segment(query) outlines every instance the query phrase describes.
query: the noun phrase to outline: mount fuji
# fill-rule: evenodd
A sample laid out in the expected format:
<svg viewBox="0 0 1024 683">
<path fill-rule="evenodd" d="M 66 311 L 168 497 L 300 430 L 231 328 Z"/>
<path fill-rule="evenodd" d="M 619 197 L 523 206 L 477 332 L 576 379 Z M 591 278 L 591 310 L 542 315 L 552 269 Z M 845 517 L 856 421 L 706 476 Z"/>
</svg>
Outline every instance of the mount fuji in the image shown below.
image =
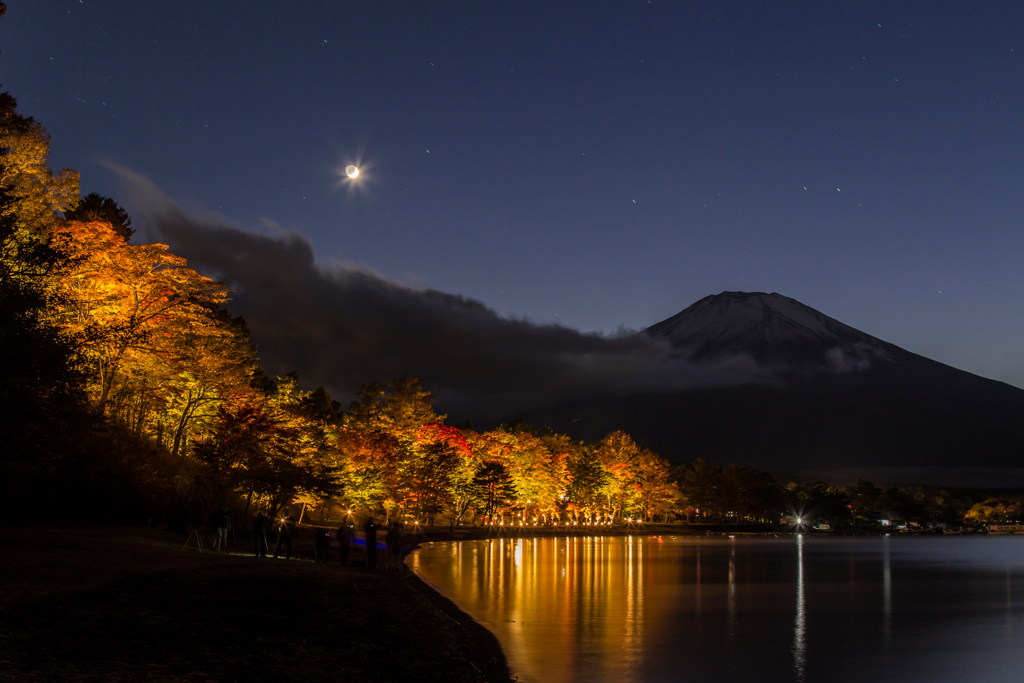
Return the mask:
<svg viewBox="0 0 1024 683">
<path fill-rule="evenodd" d="M 722 463 L 735 461 L 786 476 L 814 476 L 851 479 L 858 477 L 953 484 L 1024 486 L 1024 390 L 938 363 L 861 332 L 795 300 L 773 293 L 726 292 L 701 299 L 681 312 L 638 333 L 669 344 L 675 359 L 697 366 L 714 367 L 740 357 L 756 370 L 747 382 L 732 380 L 728 385 L 605 396 L 540 410 L 523 416 L 531 424 L 544 425 L 578 439 L 597 439 L 613 429 L 624 430 L 662 455 L 676 461 L 700 457 Z"/>
<path fill-rule="evenodd" d="M 897 348 L 837 321 L 793 299 L 774 293 L 725 292 L 702 299 L 678 314 L 646 329 L 645 333 L 652 338 L 667 340 L 678 353 L 687 353 L 692 361 L 707 361 L 738 353 L 749 355 L 761 363 L 784 363 L 807 370 L 815 367 L 840 371 L 855 368 L 866 368 L 872 361 L 887 359 Z"/>
</svg>

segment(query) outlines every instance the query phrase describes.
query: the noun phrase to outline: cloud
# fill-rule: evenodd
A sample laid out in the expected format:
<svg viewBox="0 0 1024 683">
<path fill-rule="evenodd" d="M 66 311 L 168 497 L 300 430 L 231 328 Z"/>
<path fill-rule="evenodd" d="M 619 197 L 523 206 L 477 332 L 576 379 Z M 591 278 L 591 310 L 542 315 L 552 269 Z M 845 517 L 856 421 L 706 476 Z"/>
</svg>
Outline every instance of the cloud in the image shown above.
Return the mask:
<svg viewBox="0 0 1024 683">
<path fill-rule="evenodd" d="M 317 264 L 311 240 L 296 232 L 274 229 L 272 236 L 234 226 L 219 215 L 190 215 L 146 178 L 128 169 L 110 165 L 128 184 L 128 199 L 145 235 L 167 244 L 196 270 L 227 283 L 233 290 L 230 310 L 245 317 L 263 366 L 272 376 L 296 370 L 303 385 L 323 384 L 343 405 L 354 398 L 361 384 L 412 374 L 435 394 L 437 408 L 457 419 L 487 420 L 558 403 L 592 397 L 643 391 L 675 390 L 712 384 L 747 382 L 760 372 L 752 360 L 734 356 L 724 363 L 694 365 L 676 356 L 667 342 L 636 333 L 611 337 L 583 333 L 557 325 L 539 325 L 525 320 L 505 318 L 476 300 L 431 289 L 411 289 L 357 265 Z"/>
<path fill-rule="evenodd" d="M 834 373 L 863 372 L 870 368 L 875 361 L 889 359 L 882 347 L 865 343 L 859 343 L 843 346 L 833 347 L 827 351 L 825 361 L 828 371 Z"/>
</svg>

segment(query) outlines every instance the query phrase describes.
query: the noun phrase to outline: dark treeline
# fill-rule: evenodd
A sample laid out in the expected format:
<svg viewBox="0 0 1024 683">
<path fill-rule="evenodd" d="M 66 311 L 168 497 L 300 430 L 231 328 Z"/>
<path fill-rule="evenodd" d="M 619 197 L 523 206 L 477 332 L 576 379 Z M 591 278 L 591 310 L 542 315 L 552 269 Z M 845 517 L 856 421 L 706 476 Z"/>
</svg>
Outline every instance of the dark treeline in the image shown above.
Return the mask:
<svg viewBox="0 0 1024 683">
<path fill-rule="evenodd" d="M 963 525 L 978 526 L 990 523 L 1017 521 L 1024 512 L 1024 496 L 1012 491 L 998 493 L 982 489 L 959 488 L 934 485 L 902 485 L 880 488 L 868 481 L 861 480 L 841 490 L 823 481 L 798 484 L 794 481 L 780 487 L 768 474 L 743 466 L 732 464 L 722 467 L 699 459 L 673 469 L 673 480 L 677 482 L 686 503 L 686 520 L 697 522 L 734 522 L 753 521 L 778 522 L 778 511 L 790 526 L 799 518 L 804 526 L 827 525 L 833 529 L 869 529 L 906 524 L 908 528 L 947 525 L 956 526 Z"/>
<path fill-rule="evenodd" d="M 1019 514 L 1020 500 L 993 500 L 974 511 L 975 501 L 921 488 L 880 491 L 865 483 L 841 493 L 824 484 L 780 487 L 769 475 L 738 465 L 718 466 L 700 459 L 674 466 L 621 431 L 590 444 L 517 422 L 486 432 L 450 426 L 434 411 L 431 393 L 410 376 L 366 387 L 346 410 L 323 389 L 302 390 L 296 376 L 268 377 L 259 364 L 244 321 L 227 313 L 228 289 L 192 269 L 163 244 L 132 244 L 131 218 L 114 200 L 93 194 L 80 198 L 77 171 L 48 168 L 49 136 L 39 123 L 18 113 L 16 101 L 6 93 L 0 94 L 0 486 L 7 519 L 151 519 L 183 526 L 209 518 L 212 511 L 229 504 L 244 516 L 294 505 L 324 519 L 342 511 L 426 523 L 521 525 L 596 525 L 638 521 L 751 522 L 777 523 L 782 515 L 801 508 L 840 524 L 881 507 L 911 518 L 960 519 L 972 515 L 982 521 Z"/>
</svg>

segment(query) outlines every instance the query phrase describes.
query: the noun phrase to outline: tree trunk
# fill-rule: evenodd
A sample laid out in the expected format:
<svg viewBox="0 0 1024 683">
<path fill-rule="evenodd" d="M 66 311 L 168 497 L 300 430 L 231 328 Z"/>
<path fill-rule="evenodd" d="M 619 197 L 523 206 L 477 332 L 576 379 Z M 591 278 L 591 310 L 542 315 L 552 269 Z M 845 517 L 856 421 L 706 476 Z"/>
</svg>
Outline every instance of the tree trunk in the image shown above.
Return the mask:
<svg viewBox="0 0 1024 683">
<path fill-rule="evenodd" d="M 251 502 L 255 490 L 251 489 L 247 498 L 246 506 L 245 507 L 242 518 L 243 522 L 246 519 Z"/>
</svg>

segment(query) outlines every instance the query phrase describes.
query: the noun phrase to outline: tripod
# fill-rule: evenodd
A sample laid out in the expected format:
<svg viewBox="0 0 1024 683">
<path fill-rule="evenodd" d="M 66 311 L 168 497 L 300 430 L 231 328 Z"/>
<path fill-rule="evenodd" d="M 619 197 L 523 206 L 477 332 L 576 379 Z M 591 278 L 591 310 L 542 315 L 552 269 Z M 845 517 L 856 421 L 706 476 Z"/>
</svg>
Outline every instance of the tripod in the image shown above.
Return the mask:
<svg viewBox="0 0 1024 683">
<path fill-rule="evenodd" d="M 187 549 L 195 538 L 195 545 L 198 551 L 202 553 L 203 549 L 202 540 L 197 528 L 193 528 L 181 549 L 183 550 Z"/>
</svg>

